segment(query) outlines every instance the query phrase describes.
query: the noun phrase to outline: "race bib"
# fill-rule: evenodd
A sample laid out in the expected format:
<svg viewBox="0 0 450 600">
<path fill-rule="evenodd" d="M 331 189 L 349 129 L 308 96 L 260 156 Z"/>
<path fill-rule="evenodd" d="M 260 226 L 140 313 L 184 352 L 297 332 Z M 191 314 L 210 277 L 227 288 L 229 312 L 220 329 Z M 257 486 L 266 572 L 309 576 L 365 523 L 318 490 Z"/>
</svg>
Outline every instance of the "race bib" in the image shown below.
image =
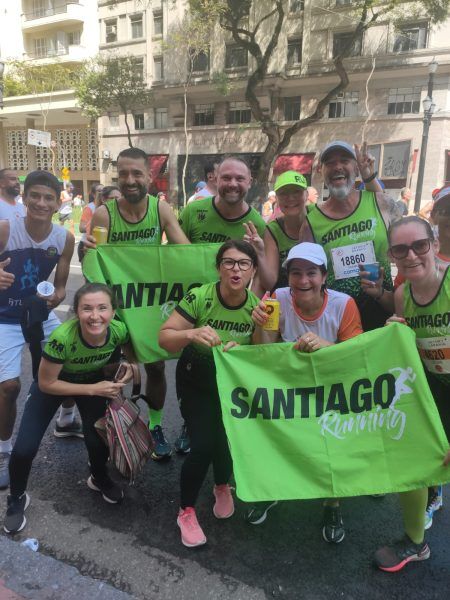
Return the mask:
<svg viewBox="0 0 450 600">
<path fill-rule="evenodd" d="M 420 338 L 416 338 L 416 341 L 419 353 L 426 367 L 430 372 L 438 374 L 450 374 L 450 336 L 440 336 L 442 337 Z"/>
<path fill-rule="evenodd" d="M 353 244 L 337 248 L 331 249 L 331 254 L 335 278 L 336 280 L 350 278 L 359 276 L 360 270 L 359 265 L 363 263 L 374 263 L 376 259 L 373 242 L 371 241 Z"/>
</svg>

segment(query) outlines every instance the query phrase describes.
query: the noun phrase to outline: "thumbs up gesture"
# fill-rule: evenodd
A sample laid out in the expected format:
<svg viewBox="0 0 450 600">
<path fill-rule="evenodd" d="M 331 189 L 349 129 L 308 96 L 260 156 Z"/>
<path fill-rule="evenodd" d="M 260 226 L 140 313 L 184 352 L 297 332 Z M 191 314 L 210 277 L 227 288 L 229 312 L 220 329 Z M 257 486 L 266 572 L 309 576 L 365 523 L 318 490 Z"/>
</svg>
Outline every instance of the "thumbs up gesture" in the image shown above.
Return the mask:
<svg viewBox="0 0 450 600">
<path fill-rule="evenodd" d="M 12 259 L 8 258 L 0 262 L 0 290 L 5 290 L 9 288 L 14 283 L 15 279 L 15 275 L 4 270 L 10 263 Z"/>
</svg>

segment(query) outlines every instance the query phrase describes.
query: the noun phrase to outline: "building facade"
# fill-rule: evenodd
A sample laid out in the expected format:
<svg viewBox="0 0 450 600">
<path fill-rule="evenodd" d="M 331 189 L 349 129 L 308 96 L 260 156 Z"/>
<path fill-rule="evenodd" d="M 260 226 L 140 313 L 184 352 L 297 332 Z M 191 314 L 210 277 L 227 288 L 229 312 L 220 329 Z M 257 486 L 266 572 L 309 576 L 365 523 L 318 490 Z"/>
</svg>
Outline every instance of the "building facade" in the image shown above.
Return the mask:
<svg viewBox="0 0 450 600">
<path fill-rule="evenodd" d="M 53 171 L 58 175 L 63 166 L 69 167 L 75 189 L 86 197 L 91 183 L 99 180 L 98 139 L 97 128 L 90 125 L 77 106 L 73 91 L 68 89 L 44 94 L 31 93 L 25 96 L 4 97 L 4 107 L 0 114 L 0 167 L 9 166 L 23 175 L 36 168 Z M 8 73 L 8 62 L 14 60 L 25 61 L 30 65 L 45 65 L 57 63 L 75 68 L 84 60 L 98 53 L 99 38 L 96 1 L 38 0 L 0 0 L 0 12 L 2 16 L 2 36 L 0 42 L 0 59 L 6 63 L 6 73 Z M 45 130 L 51 132 L 52 148 L 36 147 L 27 144 L 27 129 Z"/>
<path fill-rule="evenodd" d="M 435 27 L 425 17 L 407 18 L 399 27 L 384 19 L 354 43 L 350 57 L 344 60 L 350 81 L 346 90 L 331 100 L 322 119 L 294 135 L 289 146 L 275 164 L 274 174 L 289 167 L 301 170 L 318 189 L 322 188 L 320 177 L 313 168 L 318 152 L 330 139 L 339 138 L 354 142 L 368 141 L 377 160 L 379 173 L 387 188 L 395 193 L 404 186 L 416 189 L 423 123 L 422 102 L 427 95 L 428 65 L 434 60 L 438 65 L 434 78 L 433 99 L 436 107 L 431 121 L 423 187 L 423 203 L 429 199 L 431 191 L 450 179 L 450 20 Z M 100 51 L 135 55 L 141 61 L 144 76 L 155 92 L 152 107 L 136 107 L 133 122 L 133 144 L 147 150 L 158 189 L 168 189 L 172 199 L 181 201 L 181 176 L 186 150 L 183 91 L 188 61 L 187 54 L 172 44 L 173 33 L 181 23 L 186 9 L 186 1 L 155 0 L 150 3 L 137 0 L 99 0 Z M 272 112 L 283 127 L 289 127 L 295 120 L 313 113 L 316 103 L 338 82 L 332 60 L 357 24 L 351 0 L 285 0 L 286 17 L 266 80 L 257 93 L 263 109 Z M 255 159 L 263 151 L 267 139 L 253 120 L 245 99 L 245 85 L 255 65 L 251 56 L 234 44 L 231 36 L 216 25 L 208 53 L 197 57 L 192 81 L 187 94 L 187 117 L 190 157 L 186 177 L 188 192 L 192 191 L 195 182 L 204 177 L 200 166 L 208 159 L 228 153 L 246 154 Z M 127 144 L 123 116 L 113 111 L 99 121 L 99 132 L 102 181 L 115 181 L 115 157 Z M 250 28 L 266 12 L 271 1 L 253 2 L 247 22 Z M 262 28 L 261 37 L 270 33 L 275 21 L 268 19 Z"/>
</svg>

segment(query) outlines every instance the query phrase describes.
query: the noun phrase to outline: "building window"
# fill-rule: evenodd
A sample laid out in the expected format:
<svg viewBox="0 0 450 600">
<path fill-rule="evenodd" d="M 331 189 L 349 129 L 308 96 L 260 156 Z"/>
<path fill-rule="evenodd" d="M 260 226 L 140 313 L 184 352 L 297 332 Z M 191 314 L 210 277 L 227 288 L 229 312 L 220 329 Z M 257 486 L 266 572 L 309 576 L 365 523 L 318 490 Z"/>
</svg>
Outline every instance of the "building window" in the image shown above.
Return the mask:
<svg viewBox="0 0 450 600">
<path fill-rule="evenodd" d="M 402 27 L 396 32 L 393 50 L 395 52 L 409 52 L 414 50 L 426 48 L 427 42 L 427 26 L 426 22 L 421 24 L 416 24 Z"/>
<path fill-rule="evenodd" d="M 163 16 L 162 12 L 154 12 L 153 15 L 153 35 L 156 36 L 162 36 L 163 34 Z"/>
<path fill-rule="evenodd" d="M 201 51 L 193 55 L 192 62 L 192 72 L 209 72 L 209 52 Z"/>
<path fill-rule="evenodd" d="M 110 114 L 108 115 L 109 121 L 109 128 L 112 129 L 117 129 L 121 126 L 120 125 L 119 115 L 115 114 Z"/>
<path fill-rule="evenodd" d="M 230 124 L 238 124 L 249 123 L 251 120 L 251 111 L 246 102 L 239 101 L 241 102 L 230 102 L 228 106 L 227 123 Z"/>
<path fill-rule="evenodd" d="M 142 57 L 133 57 L 133 61 L 132 72 L 133 76 L 140 81 L 144 81 L 144 58 Z"/>
<path fill-rule="evenodd" d="M 215 109 L 214 104 L 199 104 L 194 106 L 194 126 L 210 125 L 214 125 Z"/>
<path fill-rule="evenodd" d="M 134 15 L 130 16 L 131 34 L 131 39 L 138 39 L 144 37 L 143 26 L 143 18 L 142 14 L 137 14 L 139 15 Z"/>
<path fill-rule="evenodd" d="M 155 108 L 154 111 L 154 125 L 155 129 L 162 129 L 167 128 L 168 119 L 168 115 L 167 108 Z"/>
<path fill-rule="evenodd" d="M 117 19 L 113 19 L 105 21 L 105 39 L 106 43 L 112 43 L 117 41 Z"/>
<path fill-rule="evenodd" d="M 225 68 L 230 69 L 245 67 L 248 65 L 248 55 L 247 51 L 243 48 L 239 46 L 235 45 L 227 45 L 226 48 L 225 64 Z"/>
<path fill-rule="evenodd" d="M 37 38 L 39 39 L 34 39 L 34 54 L 36 58 L 43 57 L 47 56 L 47 38 Z"/>
<path fill-rule="evenodd" d="M 337 33 L 333 35 L 333 58 L 334 58 L 346 51 L 349 44 L 351 44 L 350 49 L 348 52 L 348 56 L 360 56 L 362 51 L 362 36 L 359 36 L 354 39 L 354 32 L 347 32 L 345 33 Z"/>
<path fill-rule="evenodd" d="M 134 114 L 134 126 L 135 130 L 141 130 L 145 129 L 145 118 L 143 113 L 139 113 L 141 114 Z"/>
<path fill-rule="evenodd" d="M 351 5 L 353 0 L 336 0 L 336 6 L 338 7 L 342 6 L 346 6 Z"/>
<path fill-rule="evenodd" d="M 289 3 L 289 12 L 294 13 L 299 12 L 304 10 L 304 0 L 290 0 Z"/>
<path fill-rule="evenodd" d="M 77 31 L 69 32 L 67 35 L 68 45 L 80 45 L 81 37 L 81 32 L 82 31 L 78 30 Z"/>
<path fill-rule="evenodd" d="M 402 114 L 413 113 L 418 114 L 420 111 L 420 107 L 421 87 L 414 87 L 412 88 L 393 88 L 389 89 L 388 104 L 388 114 Z"/>
<path fill-rule="evenodd" d="M 329 103 L 329 118 L 335 118 L 356 116 L 358 112 L 359 91 L 346 91 L 338 94 L 334 100 Z"/>
<path fill-rule="evenodd" d="M 44 0 L 33 0 L 33 11 L 32 15 L 37 18 L 41 17 L 45 17 L 47 14 L 48 3 Z"/>
<path fill-rule="evenodd" d="M 300 119 L 301 98 L 299 96 L 295 97 L 288 97 L 284 98 L 284 119 L 287 121 L 296 121 Z"/>
<path fill-rule="evenodd" d="M 154 81 L 162 81 L 164 77 L 164 71 L 163 58 L 164 57 L 160 56 L 158 57 L 154 57 L 154 61 L 153 78 Z"/>
<path fill-rule="evenodd" d="M 301 63 L 302 49 L 302 39 L 300 38 L 288 40 L 287 47 L 287 67 L 293 67 L 297 66 Z"/>
</svg>

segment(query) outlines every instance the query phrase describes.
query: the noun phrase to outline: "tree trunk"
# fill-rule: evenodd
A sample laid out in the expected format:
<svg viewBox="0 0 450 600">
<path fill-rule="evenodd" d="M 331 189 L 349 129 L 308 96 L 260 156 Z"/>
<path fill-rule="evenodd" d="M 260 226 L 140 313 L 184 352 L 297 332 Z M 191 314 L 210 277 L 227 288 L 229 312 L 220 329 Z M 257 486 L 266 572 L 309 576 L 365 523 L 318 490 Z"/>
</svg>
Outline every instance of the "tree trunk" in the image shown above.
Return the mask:
<svg viewBox="0 0 450 600">
<path fill-rule="evenodd" d="M 133 145 L 131 138 L 131 133 L 128 121 L 128 111 L 127 109 L 122 107 L 123 112 L 125 119 L 125 123 L 127 131 L 127 136 L 130 149 L 131 147 L 132 149 Z"/>
<path fill-rule="evenodd" d="M 187 84 L 184 88 L 184 123 L 185 145 L 186 146 L 185 153 L 185 158 L 183 167 L 182 178 L 183 202 L 183 206 L 186 206 L 187 202 L 186 185 L 186 174 L 188 162 L 189 154 L 189 135 L 187 129 L 187 114 L 188 110 L 187 95 Z"/>
</svg>

